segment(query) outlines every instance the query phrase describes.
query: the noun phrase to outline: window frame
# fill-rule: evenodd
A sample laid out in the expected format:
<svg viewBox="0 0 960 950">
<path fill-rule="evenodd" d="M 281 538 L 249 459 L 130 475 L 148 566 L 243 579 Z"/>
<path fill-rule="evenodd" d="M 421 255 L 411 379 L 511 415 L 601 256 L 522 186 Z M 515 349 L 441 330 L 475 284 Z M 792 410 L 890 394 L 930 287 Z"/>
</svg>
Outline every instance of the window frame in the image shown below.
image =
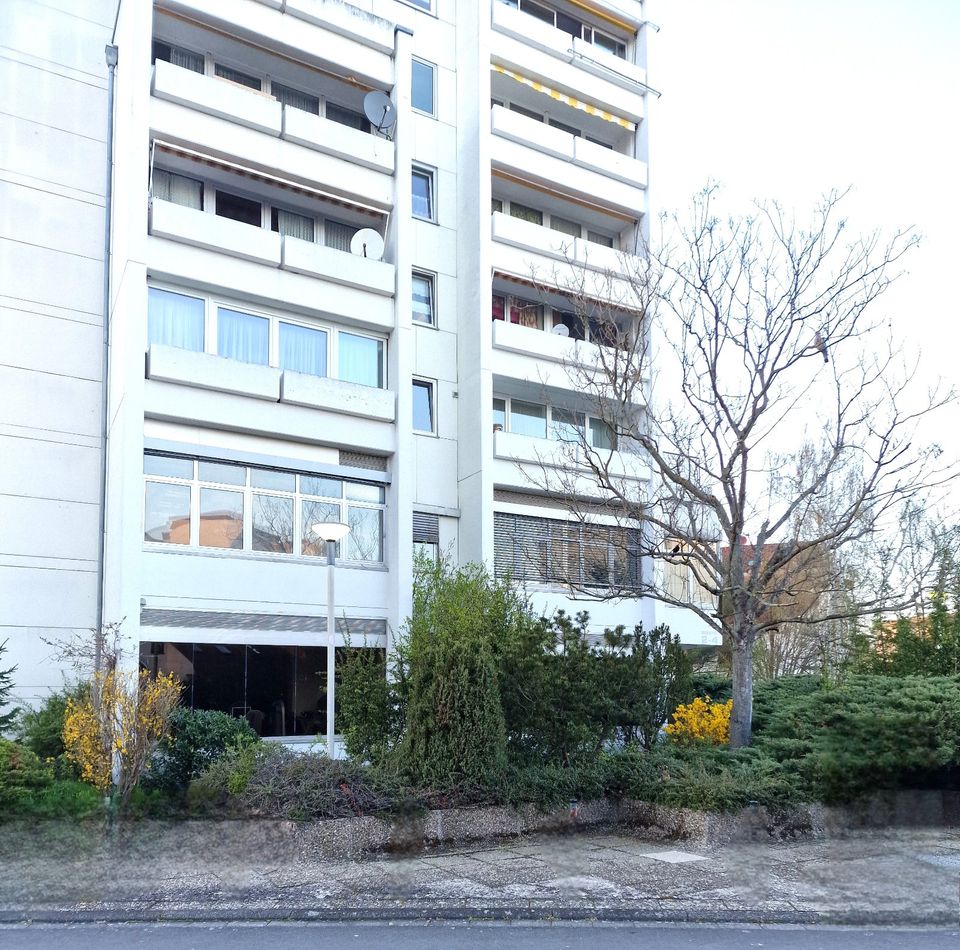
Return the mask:
<svg viewBox="0 0 960 950">
<path fill-rule="evenodd" d="M 203 301 L 204 310 L 203 333 L 204 349 L 197 351 L 218 357 L 218 310 L 221 308 L 269 320 L 267 364 L 250 364 L 280 369 L 280 323 L 326 332 L 326 375 L 315 378 L 349 382 L 340 378 L 340 334 L 345 333 L 375 341 L 380 344 L 378 374 L 383 383 L 377 389 L 388 389 L 388 339 L 375 333 L 326 321 L 316 321 L 287 312 L 260 307 L 253 307 L 224 295 L 207 293 L 161 281 L 151 281 L 148 285 L 147 321 L 149 327 L 149 288 Z M 153 345 L 148 332 L 147 346 Z"/>
<path fill-rule="evenodd" d="M 572 240 L 579 240 L 602 247 L 607 247 L 615 251 L 619 250 L 620 239 L 618 234 L 608 235 L 580 222 L 576 221 L 561 214 L 556 214 L 538 207 L 498 196 L 491 195 L 492 202 L 500 202 L 501 206 L 498 212 L 491 207 L 491 213 L 500 213 L 532 225 L 554 231 L 555 233 L 562 234 Z M 539 224 L 512 213 L 514 204 L 525 210 L 537 212 L 541 215 L 542 220 Z M 580 229 L 580 234 L 573 234 L 568 231 L 553 227 L 552 221 L 555 217 L 567 224 L 579 225 Z M 612 241 L 611 245 L 593 240 L 589 235 L 593 235 Z"/>
<path fill-rule="evenodd" d="M 414 375 L 411 382 L 414 391 L 418 388 L 425 389 L 428 393 L 428 405 L 430 412 L 431 429 L 418 428 L 416 424 L 416 415 L 415 396 L 411 422 L 411 431 L 417 435 L 437 436 L 438 432 L 437 399 L 438 380 Z"/>
<path fill-rule="evenodd" d="M 437 118 L 438 68 L 436 64 L 421 57 L 411 56 L 411 110 L 419 114 L 433 118 Z M 413 70 L 415 64 L 430 70 L 431 86 L 431 108 L 428 110 L 414 104 L 414 95 Z"/>
<path fill-rule="evenodd" d="M 429 320 L 417 319 L 413 305 L 413 294 L 411 294 L 411 322 L 416 326 L 437 328 L 438 324 L 437 317 L 438 312 L 437 305 L 437 275 L 433 272 L 423 270 L 415 267 L 412 271 L 412 278 L 426 281 L 429 287 L 430 299 L 430 311 Z"/>
<path fill-rule="evenodd" d="M 142 474 L 143 483 L 141 513 L 144 550 L 194 553 L 207 555 L 229 553 L 235 556 L 269 559 L 296 560 L 312 563 L 326 554 L 320 545 L 315 553 L 303 553 L 303 509 L 305 501 L 339 506 L 339 518 L 347 523 L 351 509 L 374 510 L 380 513 L 379 561 L 352 557 L 350 536 L 337 547 L 337 560 L 358 566 L 377 567 L 385 565 L 386 545 L 386 487 L 383 483 L 366 482 L 333 474 L 329 475 L 243 463 L 232 460 L 146 450 L 142 456 L 172 458 L 192 463 L 192 476 Z M 146 499 L 149 485 L 171 485 L 189 488 L 190 537 L 187 543 L 151 540 L 146 537 Z M 241 543 L 239 548 L 200 544 L 201 530 L 200 506 L 203 490 L 232 491 L 242 496 L 242 522 Z M 254 549 L 255 496 L 275 497 L 292 500 L 292 526 L 289 552 Z M 234 466 L 244 472 L 242 484 L 200 477 L 202 463 Z M 276 472 L 294 477 L 293 489 L 257 487 L 253 483 L 253 471 Z M 341 489 L 339 497 L 308 492 L 303 489 L 303 477 L 340 482 Z M 381 501 L 377 502 L 349 497 L 348 485 L 364 485 L 379 489 Z"/>
<path fill-rule="evenodd" d="M 413 219 L 437 224 L 437 171 L 434 167 L 415 162 L 412 166 L 411 177 L 411 200 L 413 196 L 412 178 L 418 175 L 424 177 L 428 183 L 428 192 L 429 216 L 420 215 L 413 208 L 413 199 L 411 205 L 411 215 Z"/>
<path fill-rule="evenodd" d="M 600 452 L 618 451 L 616 433 L 603 419 L 585 410 L 571 410 L 525 399 L 494 393 L 491 403 L 491 419 L 497 410 L 493 403 L 502 402 L 504 405 L 504 414 L 503 431 L 527 438 L 542 438 L 548 441 L 575 445 L 582 444 L 581 440 L 567 440 L 558 438 L 555 434 L 560 426 L 566 425 L 566 422 L 555 420 L 553 412 L 572 413 L 581 418 L 583 423 L 582 427 L 583 437 L 590 448 Z M 528 405 L 535 405 L 546 410 L 545 415 L 545 433 L 543 437 L 513 432 L 513 401 Z M 595 446 L 593 438 L 593 422 L 607 425 L 613 434 L 614 449 Z M 494 425 L 501 425 L 495 421 Z"/>
</svg>

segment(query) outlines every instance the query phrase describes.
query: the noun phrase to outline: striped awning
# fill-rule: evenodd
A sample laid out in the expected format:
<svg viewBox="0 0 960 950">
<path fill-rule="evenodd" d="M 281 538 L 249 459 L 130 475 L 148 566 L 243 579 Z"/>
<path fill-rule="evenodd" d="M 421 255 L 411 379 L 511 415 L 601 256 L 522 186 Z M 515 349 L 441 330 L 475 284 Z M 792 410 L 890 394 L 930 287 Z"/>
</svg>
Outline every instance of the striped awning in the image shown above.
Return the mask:
<svg viewBox="0 0 960 950">
<path fill-rule="evenodd" d="M 564 103 L 588 114 L 596 116 L 630 131 L 635 131 L 637 124 L 627 119 L 616 115 L 575 97 L 558 91 L 546 85 L 538 80 L 532 79 L 505 67 L 492 63 L 492 69 L 556 100 Z"/>
</svg>

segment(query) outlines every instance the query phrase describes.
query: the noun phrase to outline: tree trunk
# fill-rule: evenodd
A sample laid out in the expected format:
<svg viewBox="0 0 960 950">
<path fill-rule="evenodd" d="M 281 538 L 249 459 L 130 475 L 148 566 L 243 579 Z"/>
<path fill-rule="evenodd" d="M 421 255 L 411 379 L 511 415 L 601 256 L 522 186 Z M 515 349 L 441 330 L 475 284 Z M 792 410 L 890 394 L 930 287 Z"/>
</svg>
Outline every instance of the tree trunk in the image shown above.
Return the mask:
<svg viewBox="0 0 960 950">
<path fill-rule="evenodd" d="M 742 638 L 735 638 L 732 644 L 732 690 L 733 704 L 730 727 L 730 748 L 740 748 L 750 745 L 752 734 L 753 664 L 752 649 Z"/>
</svg>

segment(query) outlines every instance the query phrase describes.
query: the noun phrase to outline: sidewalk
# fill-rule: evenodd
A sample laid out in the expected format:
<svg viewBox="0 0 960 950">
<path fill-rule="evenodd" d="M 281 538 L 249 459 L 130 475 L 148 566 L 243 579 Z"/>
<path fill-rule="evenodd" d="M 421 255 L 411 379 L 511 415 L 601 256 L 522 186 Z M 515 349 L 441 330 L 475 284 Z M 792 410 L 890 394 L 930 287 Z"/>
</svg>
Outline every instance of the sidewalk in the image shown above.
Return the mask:
<svg viewBox="0 0 960 950">
<path fill-rule="evenodd" d="M 0 922 L 83 920 L 385 919 L 434 918 L 561 919 L 957 926 L 960 921 L 960 832 L 956 829 L 900 829 L 886 833 L 864 832 L 838 839 L 703 846 L 641 839 L 624 830 L 512 839 L 503 843 L 433 851 L 410 856 L 324 857 L 270 847 L 253 822 L 241 828 L 242 834 L 213 836 L 201 823 L 159 826 L 156 835 L 91 848 L 68 832 L 52 843 L 48 832 L 0 830 Z"/>
</svg>

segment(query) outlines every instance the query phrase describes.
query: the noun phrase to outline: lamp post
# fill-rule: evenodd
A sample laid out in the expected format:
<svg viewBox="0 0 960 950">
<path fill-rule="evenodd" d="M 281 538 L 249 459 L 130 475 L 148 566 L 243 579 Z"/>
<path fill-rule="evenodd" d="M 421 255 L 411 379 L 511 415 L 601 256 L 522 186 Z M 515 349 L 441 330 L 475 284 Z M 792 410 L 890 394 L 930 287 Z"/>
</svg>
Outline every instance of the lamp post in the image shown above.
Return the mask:
<svg viewBox="0 0 960 950">
<path fill-rule="evenodd" d="M 326 543 L 328 588 L 327 597 L 327 698 L 326 739 L 327 753 L 330 758 L 334 758 L 335 669 L 335 614 L 334 585 L 336 550 L 337 543 L 345 538 L 349 533 L 350 529 L 349 525 L 339 522 L 323 522 L 312 525 L 312 532 Z"/>
</svg>

